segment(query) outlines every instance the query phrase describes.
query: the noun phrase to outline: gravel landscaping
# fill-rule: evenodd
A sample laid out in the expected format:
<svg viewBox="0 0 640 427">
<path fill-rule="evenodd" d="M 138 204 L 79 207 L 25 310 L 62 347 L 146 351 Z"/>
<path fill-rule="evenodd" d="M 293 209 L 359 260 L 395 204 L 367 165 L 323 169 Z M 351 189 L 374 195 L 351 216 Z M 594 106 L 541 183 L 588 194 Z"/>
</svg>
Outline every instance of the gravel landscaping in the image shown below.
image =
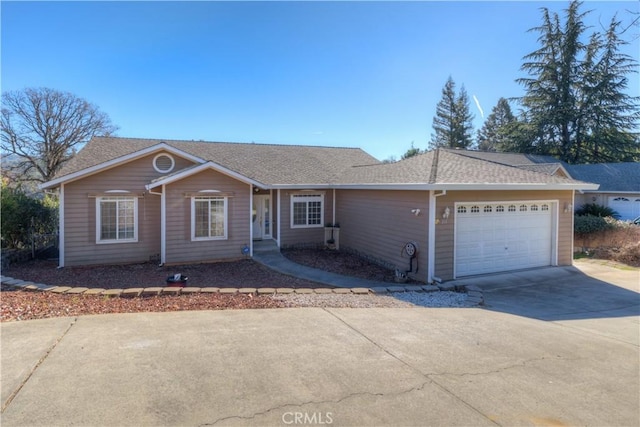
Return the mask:
<svg viewBox="0 0 640 427">
<path fill-rule="evenodd" d="M 316 294 L 298 294 L 276 295 L 272 298 L 285 303 L 289 306 L 306 307 L 360 308 L 381 307 L 392 307 L 396 308 L 421 306 L 424 307 L 466 307 L 467 293 L 445 292 L 436 292 L 432 293 L 418 292 L 395 292 L 385 295 Z"/>
</svg>

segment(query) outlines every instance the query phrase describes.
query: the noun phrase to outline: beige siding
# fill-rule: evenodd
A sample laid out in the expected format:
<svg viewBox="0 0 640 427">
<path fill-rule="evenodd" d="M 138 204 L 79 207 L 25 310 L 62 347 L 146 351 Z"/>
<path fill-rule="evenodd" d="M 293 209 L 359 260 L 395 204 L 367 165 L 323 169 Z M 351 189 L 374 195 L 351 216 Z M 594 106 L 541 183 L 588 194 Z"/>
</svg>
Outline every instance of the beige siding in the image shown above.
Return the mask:
<svg viewBox="0 0 640 427">
<path fill-rule="evenodd" d="M 409 269 L 409 258 L 402 255 L 402 249 L 407 242 L 416 242 L 420 250 L 418 257 L 419 272 L 414 277 L 426 281 L 427 269 L 428 204 L 429 194 L 425 191 L 387 191 L 365 190 L 338 190 L 336 200 L 337 216 L 336 220 L 340 223 L 340 246 L 349 248 L 387 262 L 404 271 Z M 412 209 L 420 209 L 421 213 L 417 217 L 412 213 Z"/>
<path fill-rule="evenodd" d="M 159 256 L 160 250 L 160 197 L 146 192 L 145 187 L 150 181 L 161 176 L 153 167 L 152 162 L 156 153 L 145 157 L 65 185 L 64 213 L 65 217 L 65 255 L 64 266 L 140 262 Z M 118 243 L 96 244 L 96 199 L 89 194 L 103 193 L 110 190 L 124 190 L 144 196 L 138 199 L 138 242 L 130 243 Z M 190 166 L 191 162 L 174 156 L 176 164 L 175 170 Z"/>
<path fill-rule="evenodd" d="M 166 263 L 178 263 L 222 260 L 240 258 L 242 246 L 250 244 L 250 185 L 243 183 L 223 174 L 208 170 L 166 186 L 166 206 L 167 210 L 166 225 Z M 191 241 L 191 198 L 184 195 L 188 193 L 195 193 L 202 190 L 216 190 L 226 193 L 230 192 L 235 193 L 228 200 L 228 208 L 227 240 Z"/>
<path fill-rule="evenodd" d="M 323 221 L 319 227 L 299 228 L 291 228 L 291 196 L 294 194 L 304 194 L 296 191 L 286 190 L 281 190 L 281 233 L 280 240 L 281 246 L 316 244 L 320 245 L 324 243 L 324 225 L 328 222 L 332 222 L 333 204 L 333 190 L 319 190 L 316 192 L 309 192 L 309 194 L 324 193 L 324 216 Z"/>
<path fill-rule="evenodd" d="M 455 211 L 454 206 L 455 202 L 488 201 L 545 200 L 558 201 L 558 245 L 557 249 L 558 265 L 571 265 L 572 261 L 573 217 L 573 211 L 565 213 L 564 209 L 572 203 L 572 191 L 488 191 L 484 192 L 470 191 L 448 191 L 446 195 L 436 198 L 436 216 L 439 222 L 436 226 L 435 275 L 444 280 L 454 279 L 454 249 Z M 448 206 L 451 214 L 447 221 L 442 221 L 441 215 Z"/>
</svg>

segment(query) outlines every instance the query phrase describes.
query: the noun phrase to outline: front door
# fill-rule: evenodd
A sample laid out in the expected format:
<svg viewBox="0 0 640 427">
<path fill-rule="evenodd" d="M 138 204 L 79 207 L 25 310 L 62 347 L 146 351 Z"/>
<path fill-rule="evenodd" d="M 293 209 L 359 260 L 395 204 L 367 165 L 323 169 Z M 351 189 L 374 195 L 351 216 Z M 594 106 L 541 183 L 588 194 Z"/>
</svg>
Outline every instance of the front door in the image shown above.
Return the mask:
<svg viewBox="0 0 640 427">
<path fill-rule="evenodd" d="M 252 214 L 253 226 L 253 240 L 259 240 L 271 237 L 271 228 L 270 195 L 254 195 L 253 200 Z"/>
</svg>

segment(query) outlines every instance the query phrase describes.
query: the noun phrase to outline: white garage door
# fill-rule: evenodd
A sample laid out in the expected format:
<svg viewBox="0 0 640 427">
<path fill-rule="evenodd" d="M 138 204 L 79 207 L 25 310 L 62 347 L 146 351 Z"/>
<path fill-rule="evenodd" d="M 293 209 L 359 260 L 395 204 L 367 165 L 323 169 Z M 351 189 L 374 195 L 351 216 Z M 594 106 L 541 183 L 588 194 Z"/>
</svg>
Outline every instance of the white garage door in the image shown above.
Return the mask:
<svg viewBox="0 0 640 427">
<path fill-rule="evenodd" d="M 609 202 L 608 206 L 619 214 L 621 220 L 632 220 L 639 216 L 640 216 L 640 197 L 624 196 L 613 196 L 609 198 Z"/>
<path fill-rule="evenodd" d="M 456 277 L 505 271 L 551 265 L 554 244 L 553 221 L 552 216 L 553 206 L 552 202 L 527 201 L 523 202 L 456 204 L 455 268 Z"/>
</svg>

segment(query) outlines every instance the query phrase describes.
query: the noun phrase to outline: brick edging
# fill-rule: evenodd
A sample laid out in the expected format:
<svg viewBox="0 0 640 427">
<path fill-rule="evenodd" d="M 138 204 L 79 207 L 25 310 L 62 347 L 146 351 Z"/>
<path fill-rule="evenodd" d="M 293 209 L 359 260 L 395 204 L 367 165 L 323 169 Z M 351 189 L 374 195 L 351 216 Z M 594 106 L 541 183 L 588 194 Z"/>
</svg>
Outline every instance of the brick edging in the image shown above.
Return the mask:
<svg viewBox="0 0 640 427">
<path fill-rule="evenodd" d="M 396 285 L 390 286 L 366 288 L 361 287 L 355 288 L 253 288 L 245 287 L 241 288 L 195 287 L 156 287 L 111 289 L 63 286 L 54 286 L 1 276 L 0 283 L 23 291 L 40 291 L 61 294 L 90 295 L 114 297 L 132 297 L 166 295 L 183 295 L 203 293 L 223 294 L 266 295 L 281 294 L 354 294 L 358 295 L 375 294 L 385 294 L 399 292 L 421 292 L 426 293 L 444 291 L 451 291 L 464 292 L 468 294 L 467 302 L 471 305 L 484 305 L 484 298 L 481 289 L 474 285 L 464 285 L 442 284 L 438 286 L 432 285 L 412 285 L 400 286 Z"/>
</svg>

